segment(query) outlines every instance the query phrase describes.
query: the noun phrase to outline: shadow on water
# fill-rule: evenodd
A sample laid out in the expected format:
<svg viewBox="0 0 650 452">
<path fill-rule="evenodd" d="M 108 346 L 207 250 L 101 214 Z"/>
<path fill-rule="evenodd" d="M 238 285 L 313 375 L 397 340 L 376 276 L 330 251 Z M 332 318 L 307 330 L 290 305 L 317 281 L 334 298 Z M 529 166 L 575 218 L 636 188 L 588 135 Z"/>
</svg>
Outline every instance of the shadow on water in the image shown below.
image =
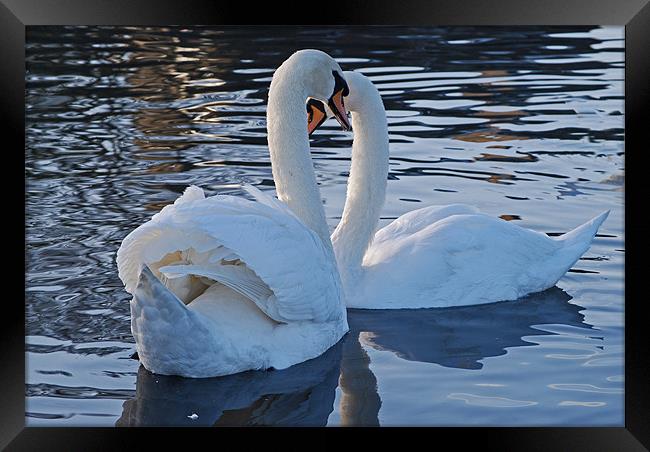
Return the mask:
<svg viewBox="0 0 650 452">
<path fill-rule="evenodd" d="M 186 425 L 198 426 L 257 425 L 285 425 L 324 426 L 334 408 L 336 386 L 341 388 L 339 408 L 341 425 L 379 425 L 378 415 L 381 403 L 377 388 L 377 380 L 370 368 L 370 359 L 363 346 L 396 353 L 402 359 L 436 364 L 446 367 L 476 370 L 483 368 L 480 360 L 505 354 L 507 348 L 537 345 L 525 340 L 526 336 L 557 334 L 536 328 L 541 325 L 556 324 L 591 329 L 580 312 L 583 308 L 568 301 L 572 298 L 558 287 L 514 301 L 456 308 L 405 310 L 348 310 L 350 331 L 341 342 L 316 359 L 279 371 L 258 371 L 208 379 L 189 379 L 151 374 L 141 366 L 138 373 L 135 398 L 124 402 L 122 417 L 117 421 L 116 426 Z"/>
<path fill-rule="evenodd" d="M 504 355 L 508 347 L 532 346 L 537 344 L 525 341 L 524 336 L 554 334 L 535 328 L 536 325 L 555 324 L 590 328 L 580 311 L 582 307 L 567 302 L 572 298 L 561 289 L 554 287 L 542 292 L 533 294 L 515 301 L 494 303 L 484 305 L 437 309 L 372 311 L 368 310 L 348 310 L 348 318 L 352 334 L 360 337 L 364 344 L 379 350 L 391 351 L 404 360 L 434 363 L 445 367 L 468 369 L 480 369 L 484 366 L 479 361 L 484 358 Z"/>
<path fill-rule="evenodd" d="M 140 365 L 137 378 L 135 399 L 125 401 L 121 418 L 116 422 L 116 426 L 138 426 L 175 425 L 200 426 L 269 425 L 324 426 L 333 406 L 341 359 L 342 343 L 340 342 L 318 358 L 278 371 L 251 371 L 228 376 L 204 379 L 193 379 L 152 374 Z M 196 419 L 191 418 L 193 414 L 198 415 Z"/>
</svg>

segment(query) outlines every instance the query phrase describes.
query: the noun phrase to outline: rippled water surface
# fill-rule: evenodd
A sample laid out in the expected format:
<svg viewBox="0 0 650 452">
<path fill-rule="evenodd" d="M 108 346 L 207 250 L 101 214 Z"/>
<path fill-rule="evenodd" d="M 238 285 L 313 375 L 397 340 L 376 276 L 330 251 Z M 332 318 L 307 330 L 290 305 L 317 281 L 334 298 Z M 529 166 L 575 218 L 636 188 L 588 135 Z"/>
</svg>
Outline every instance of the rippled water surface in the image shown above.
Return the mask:
<svg viewBox="0 0 650 452">
<path fill-rule="evenodd" d="M 623 425 L 623 317 L 624 51 L 623 28 L 367 28 L 337 29 L 30 27 L 27 33 L 27 368 L 27 425 L 237 425 L 242 424 L 367 425 Z M 350 334 L 321 357 L 283 371 L 252 372 L 221 378 L 195 380 L 151 375 L 130 357 L 136 349 L 130 330 L 129 298 L 116 274 L 115 253 L 125 235 L 177 197 L 189 183 L 200 185 L 209 193 L 243 194 L 237 186 L 242 180 L 272 191 L 274 186 L 266 143 L 265 108 L 271 72 L 298 48 L 319 48 L 336 57 L 344 70 L 358 70 L 369 76 L 380 90 L 386 106 L 391 140 L 390 180 L 381 225 L 410 210 L 432 204 L 466 203 L 476 205 L 484 212 L 551 235 L 562 234 L 607 209 L 612 210 L 591 248 L 552 289 L 522 300 L 473 307 L 391 312 L 349 311 Z M 313 156 L 329 223 L 333 230 L 342 212 L 352 136 L 330 119 L 312 138 Z"/>
</svg>

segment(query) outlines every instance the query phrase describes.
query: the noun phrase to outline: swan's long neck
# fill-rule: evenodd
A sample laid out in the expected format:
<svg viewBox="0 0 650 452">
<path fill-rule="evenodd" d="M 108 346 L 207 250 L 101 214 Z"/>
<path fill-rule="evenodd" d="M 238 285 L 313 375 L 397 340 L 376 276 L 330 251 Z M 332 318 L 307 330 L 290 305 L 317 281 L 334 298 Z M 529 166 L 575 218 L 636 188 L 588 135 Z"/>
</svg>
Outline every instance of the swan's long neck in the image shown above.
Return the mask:
<svg viewBox="0 0 650 452">
<path fill-rule="evenodd" d="M 300 77 L 281 67 L 276 72 L 270 86 L 267 119 L 268 140 L 273 176 L 278 197 L 302 220 L 304 224 L 318 234 L 328 248 L 331 247 L 329 232 L 310 153 L 307 126 L 306 101 L 308 96 L 303 81 Z"/>
<path fill-rule="evenodd" d="M 350 175 L 348 179 L 346 200 L 342 217 L 332 236 L 332 241 L 342 279 L 354 278 L 361 270 L 362 261 L 366 251 L 371 243 L 375 233 L 385 198 L 389 160 L 388 135 L 386 116 L 381 97 L 376 92 L 364 97 L 352 113 L 352 124 L 354 135 L 352 150 Z"/>
</svg>

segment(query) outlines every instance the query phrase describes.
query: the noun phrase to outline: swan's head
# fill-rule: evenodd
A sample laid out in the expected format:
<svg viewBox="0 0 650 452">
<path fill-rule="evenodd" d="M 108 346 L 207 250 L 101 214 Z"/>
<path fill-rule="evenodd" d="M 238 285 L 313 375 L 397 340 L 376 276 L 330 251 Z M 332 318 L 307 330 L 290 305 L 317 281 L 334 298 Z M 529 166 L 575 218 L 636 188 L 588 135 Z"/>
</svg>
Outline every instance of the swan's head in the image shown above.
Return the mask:
<svg viewBox="0 0 650 452">
<path fill-rule="evenodd" d="M 324 52 L 313 49 L 305 49 L 296 52 L 287 59 L 278 69 L 274 75 L 274 79 L 289 79 L 301 84 L 307 97 L 315 99 L 329 106 L 333 114 L 345 130 L 351 130 L 350 124 L 342 97 L 349 95 L 349 89 L 342 70 L 336 61 Z M 299 78 L 295 78 L 293 74 L 298 74 Z"/>
<path fill-rule="evenodd" d="M 346 71 L 344 74 L 350 92 L 345 96 L 345 105 L 350 112 L 361 113 L 366 108 L 372 105 L 372 102 L 378 99 L 381 101 L 381 97 L 377 89 L 371 81 L 366 76 L 359 72 L 351 71 Z M 323 103 L 314 99 L 310 99 L 307 104 L 308 124 L 308 130 L 310 135 L 327 119 L 335 115 L 331 105 Z"/>
</svg>

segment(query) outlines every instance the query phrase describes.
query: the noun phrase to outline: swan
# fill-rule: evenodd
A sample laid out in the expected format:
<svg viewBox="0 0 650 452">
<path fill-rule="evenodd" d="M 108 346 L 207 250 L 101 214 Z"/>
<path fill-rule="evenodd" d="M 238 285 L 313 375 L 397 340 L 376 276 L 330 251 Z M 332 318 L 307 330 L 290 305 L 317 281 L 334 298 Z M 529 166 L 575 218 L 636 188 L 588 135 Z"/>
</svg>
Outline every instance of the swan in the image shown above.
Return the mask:
<svg viewBox="0 0 650 452">
<path fill-rule="evenodd" d="M 267 112 L 268 144 L 279 201 L 251 186 L 243 186 L 255 201 L 235 196 L 206 196 L 201 188 L 192 185 L 171 205 L 167 206 L 124 238 L 116 257 L 119 276 L 130 294 L 131 327 L 140 361 L 147 370 L 159 374 L 198 378 L 227 375 L 255 369 L 283 369 L 318 356 L 338 342 L 348 329 L 343 293 L 310 156 L 305 106 L 308 98 L 326 101 L 345 129 L 350 127 L 342 100 L 348 89 L 340 67 L 331 57 L 320 51 L 308 49 L 295 52 L 274 73 L 270 87 Z"/>
<path fill-rule="evenodd" d="M 445 307 L 481 304 L 515 299 L 553 287 L 589 247 L 598 229 L 609 214 L 609 210 L 564 235 L 554 238 L 481 213 L 475 207 L 459 204 L 426 207 L 406 213 L 376 232 L 385 197 L 389 158 L 389 143 L 386 115 L 380 94 L 370 80 L 359 72 L 344 72 L 350 93 L 345 99 L 346 108 L 351 112 L 354 135 L 350 172 L 342 217 L 331 238 L 347 302 L 348 308 L 389 309 Z M 308 105 L 311 133 L 324 121 L 323 116 L 331 114 L 319 100 L 311 100 Z"/>
</svg>

